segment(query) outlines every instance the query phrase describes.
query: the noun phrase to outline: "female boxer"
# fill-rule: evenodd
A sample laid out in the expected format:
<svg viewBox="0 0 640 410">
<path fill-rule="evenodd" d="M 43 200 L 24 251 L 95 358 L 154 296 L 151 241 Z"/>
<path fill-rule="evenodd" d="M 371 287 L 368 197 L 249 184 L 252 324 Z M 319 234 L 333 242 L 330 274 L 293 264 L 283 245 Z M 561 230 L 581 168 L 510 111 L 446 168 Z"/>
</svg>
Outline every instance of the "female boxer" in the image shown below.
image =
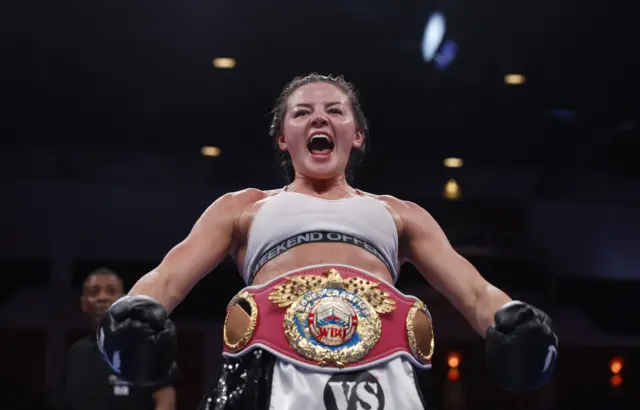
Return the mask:
<svg viewBox="0 0 640 410">
<path fill-rule="evenodd" d="M 185 239 L 172 249 L 157 268 L 142 277 L 127 296 L 113 305 L 103 319 L 98 335 L 106 361 L 124 378 L 136 383 L 150 383 L 163 377 L 174 359 L 175 333 L 169 315 L 201 278 L 214 269 L 228 253 L 233 256 L 247 285 L 230 303 L 225 321 L 223 363 L 219 378 L 202 406 L 211 409 L 337 409 L 370 408 L 417 409 L 425 406 L 415 382 L 415 371 L 429 368 L 434 347 L 430 313 L 418 299 L 400 293 L 394 286 L 403 263 L 410 263 L 467 318 L 470 324 L 486 341 L 489 369 L 500 385 L 509 390 L 533 389 L 548 380 L 556 361 L 557 341 L 547 314 L 525 303 L 511 300 L 505 293 L 488 283 L 466 259 L 457 254 L 432 216 L 416 204 L 389 196 L 365 193 L 349 184 L 348 176 L 367 144 L 368 125 L 353 87 L 341 78 L 312 74 L 288 83 L 276 103 L 271 134 L 292 180 L 285 188 L 269 191 L 248 189 L 223 195 L 206 210 Z"/>
</svg>

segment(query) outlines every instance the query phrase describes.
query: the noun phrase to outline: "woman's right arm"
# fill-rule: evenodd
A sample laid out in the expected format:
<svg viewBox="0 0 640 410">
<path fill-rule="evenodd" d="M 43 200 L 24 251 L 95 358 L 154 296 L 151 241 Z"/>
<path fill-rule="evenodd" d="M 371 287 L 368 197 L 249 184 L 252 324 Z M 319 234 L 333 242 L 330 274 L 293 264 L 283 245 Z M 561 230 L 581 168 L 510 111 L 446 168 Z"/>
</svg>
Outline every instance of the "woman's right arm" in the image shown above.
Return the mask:
<svg viewBox="0 0 640 410">
<path fill-rule="evenodd" d="M 261 190 L 249 189 L 233 193 L 225 194 L 214 202 L 202 215 L 195 224 L 188 236 L 172 249 L 168 253 L 157 267 L 139 279 L 130 291 L 128 295 L 143 295 L 151 297 L 157 301 L 170 313 L 179 305 L 193 287 L 222 261 L 232 247 L 236 235 L 237 223 L 239 217 L 247 205 L 260 199 L 263 194 Z"/>
</svg>

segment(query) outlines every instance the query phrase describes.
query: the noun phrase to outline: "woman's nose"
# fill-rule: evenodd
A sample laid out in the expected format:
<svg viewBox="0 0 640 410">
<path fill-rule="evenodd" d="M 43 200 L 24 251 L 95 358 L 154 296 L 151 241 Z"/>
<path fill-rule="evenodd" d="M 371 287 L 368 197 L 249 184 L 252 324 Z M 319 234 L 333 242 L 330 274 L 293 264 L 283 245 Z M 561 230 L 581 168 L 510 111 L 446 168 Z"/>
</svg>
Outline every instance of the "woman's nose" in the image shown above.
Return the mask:
<svg viewBox="0 0 640 410">
<path fill-rule="evenodd" d="M 328 124 L 328 121 L 324 114 L 316 114 L 312 119 L 312 120 L 311 124 L 315 127 L 320 127 L 324 126 Z"/>
</svg>

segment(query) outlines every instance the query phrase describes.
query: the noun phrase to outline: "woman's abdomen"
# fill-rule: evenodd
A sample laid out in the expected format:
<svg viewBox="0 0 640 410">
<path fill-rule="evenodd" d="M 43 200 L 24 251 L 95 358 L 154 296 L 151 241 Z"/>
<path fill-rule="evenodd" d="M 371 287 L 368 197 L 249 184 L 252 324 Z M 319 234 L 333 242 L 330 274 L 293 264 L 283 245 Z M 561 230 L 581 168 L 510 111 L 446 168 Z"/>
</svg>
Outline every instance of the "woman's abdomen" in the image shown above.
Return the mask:
<svg viewBox="0 0 640 410">
<path fill-rule="evenodd" d="M 390 283 L 394 282 L 390 273 L 384 263 L 375 256 L 367 251 L 352 245 L 339 243 L 314 243 L 300 246 L 290 250 L 270 261 L 258 272 L 252 284 L 261 284 L 284 273 L 307 266 L 323 264 L 342 264 L 359 268 L 381 278 Z"/>
</svg>

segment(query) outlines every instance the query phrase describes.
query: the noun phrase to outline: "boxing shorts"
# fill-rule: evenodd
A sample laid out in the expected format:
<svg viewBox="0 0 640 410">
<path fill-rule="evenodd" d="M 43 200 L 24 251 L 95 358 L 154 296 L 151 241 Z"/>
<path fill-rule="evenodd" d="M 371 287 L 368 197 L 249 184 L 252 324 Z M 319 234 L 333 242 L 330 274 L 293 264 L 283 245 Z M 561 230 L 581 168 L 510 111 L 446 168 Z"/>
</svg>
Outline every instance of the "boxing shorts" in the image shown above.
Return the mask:
<svg viewBox="0 0 640 410">
<path fill-rule="evenodd" d="M 417 373 L 430 368 L 434 347 L 434 337 L 430 314 L 423 302 L 414 297 L 405 295 L 384 281 L 360 269 L 342 265 L 318 265 L 286 273 L 264 284 L 243 288 L 229 304 L 224 324 L 224 342 L 222 366 L 218 377 L 200 405 L 201 410 L 233 410 L 237 409 L 276 410 L 427 409 Z"/>
</svg>

